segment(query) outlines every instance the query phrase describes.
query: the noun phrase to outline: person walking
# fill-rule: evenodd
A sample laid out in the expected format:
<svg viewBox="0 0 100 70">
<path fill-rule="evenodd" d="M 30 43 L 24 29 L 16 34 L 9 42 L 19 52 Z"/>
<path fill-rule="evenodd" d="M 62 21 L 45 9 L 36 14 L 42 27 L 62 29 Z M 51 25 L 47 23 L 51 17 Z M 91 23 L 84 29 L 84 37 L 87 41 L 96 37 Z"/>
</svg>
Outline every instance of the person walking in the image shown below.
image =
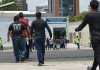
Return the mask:
<svg viewBox="0 0 100 70">
<path fill-rule="evenodd" d="M 45 48 L 45 37 L 46 39 L 45 34 L 45 28 L 48 30 L 50 38 L 52 38 L 52 33 L 46 21 L 45 21 L 41 18 L 41 14 L 42 13 L 38 12 L 36 14 L 36 20 L 33 21 L 31 27 L 31 31 L 34 36 L 34 32 L 35 34 L 35 41 L 34 39 L 36 49 L 37 51 L 38 63 L 39 61 L 38 65 L 41 66 L 44 64 Z"/>
<path fill-rule="evenodd" d="M 94 53 L 94 60 L 92 68 L 89 70 L 96 70 L 96 69 L 99 64 L 99 70 L 100 68 L 100 12 L 98 12 L 99 2 L 97 0 L 93 0 L 90 2 L 90 6 L 91 10 L 85 17 L 82 23 L 82 25 L 81 23 L 77 29 L 76 27 L 75 31 L 79 32 L 77 31 L 81 31 L 88 23 L 89 27 L 90 34 L 91 40 L 90 38 L 92 46 Z"/>
<path fill-rule="evenodd" d="M 14 22 L 11 24 L 10 25 L 8 29 L 7 39 L 8 43 L 10 40 L 10 36 L 11 38 L 13 43 L 14 53 L 16 60 L 16 62 L 22 61 L 24 57 L 25 56 L 23 56 L 25 52 L 23 51 L 26 49 L 21 46 L 25 46 L 25 42 L 22 38 L 21 36 L 23 35 L 21 35 L 23 30 L 25 30 L 22 28 L 24 28 L 19 22 L 19 16 L 15 16 L 14 18 Z"/>
<path fill-rule="evenodd" d="M 23 40 L 27 41 L 26 42 L 26 46 L 25 47 L 26 47 L 25 58 L 25 59 L 29 59 L 29 53 L 31 45 L 30 34 L 30 30 L 29 21 L 24 15 L 21 11 L 18 15 L 19 17 L 19 22 L 23 25 L 25 29 L 23 31 Z M 24 48 L 24 46 L 22 47 Z"/>
<path fill-rule="evenodd" d="M 60 49 L 62 49 L 63 48 L 64 50 L 65 46 L 65 40 L 63 36 L 61 36 L 60 41 Z"/>
<path fill-rule="evenodd" d="M 80 33 L 76 34 L 74 38 L 74 42 L 77 46 L 78 49 L 80 49 L 80 38 L 79 34 Z"/>
</svg>

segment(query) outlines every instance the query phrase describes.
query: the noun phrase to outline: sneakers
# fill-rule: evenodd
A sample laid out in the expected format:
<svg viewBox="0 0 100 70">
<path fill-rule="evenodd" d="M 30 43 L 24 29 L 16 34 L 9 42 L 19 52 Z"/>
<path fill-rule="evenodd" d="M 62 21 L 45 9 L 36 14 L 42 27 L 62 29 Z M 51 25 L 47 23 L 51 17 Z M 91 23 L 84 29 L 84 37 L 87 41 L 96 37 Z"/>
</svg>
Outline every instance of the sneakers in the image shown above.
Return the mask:
<svg viewBox="0 0 100 70">
<path fill-rule="evenodd" d="M 39 62 L 38 66 L 44 66 L 44 62 Z"/>
<path fill-rule="evenodd" d="M 39 63 L 38 66 L 43 66 L 43 64 L 41 63 Z"/>
</svg>

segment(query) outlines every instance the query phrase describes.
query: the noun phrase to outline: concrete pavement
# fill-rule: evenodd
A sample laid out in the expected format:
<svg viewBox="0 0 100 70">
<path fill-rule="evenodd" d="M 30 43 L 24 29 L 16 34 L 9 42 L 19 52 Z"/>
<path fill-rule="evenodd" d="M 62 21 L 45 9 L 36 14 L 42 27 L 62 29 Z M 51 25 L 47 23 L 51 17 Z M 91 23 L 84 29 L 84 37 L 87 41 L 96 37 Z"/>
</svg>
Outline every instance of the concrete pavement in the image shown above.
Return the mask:
<svg viewBox="0 0 100 70">
<path fill-rule="evenodd" d="M 57 61 L 59 60 L 55 61 L 57 60 L 46 61 L 44 66 L 39 67 L 38 65 L 37 67 L 37 62 L 32 61 L 34 62 L 19 63 L 0 63 L 0 70 L 87 70 L 87 66 L 91 65 L 92 63 L 92 61 L 91 60 L 85 61 L 77 61 L 79 60 L 75 61 L 77 60 L 73 61 L 74 60 L 71 61 L 63 59 L 65 60 L 61 61 L 62 60 Z"/>
<path fill-rule="evenodd" d="M 80 50 L 78 49 L 77 49 L 76 45 L 72 44 L 68 44 L 67 47 L 68 48 L 63 49 L 59 49 L 55 50 L 51 49 L 53 50 L 46 50 L 45 58 L 48 59 L 53 59 L 60 58 L 58 59 L 69 58 L 85 58 L 92 57 L 93 59 L 93 52 L 91 48 L 87 47 L 82 47 L 82 45 Z M 0 51 L 0 62 L 4 63 L 9 62 L 14 62 L 14 57 L 13 50 L 2 50 L 4 51 Z M 31 58 L 35 60 L 37 59 L 37 54 L 36 56 L 37 53 L 35 49 L 34 51 L 30 53 L 30 58 Z"/>
<path fill-rule="evenodd" d="M 93 53 L 92 48 L 91 50 L 88 46 L 87 48 L 85 47 L 81 47 L 81 48 L 79 51 L 76 46 L 72 44 L 68 44 L 67 48 L 65 49 L 58 50 L 54 50 L 46 51 L 46 54 L 45 65 L 41 67 L 37 66 L 38 63 L 36 59 L 36 51 L 33 51 L 33 53 L 31 53 L 30 58 L 31 58 L 30 60 L 23 63 L 14 63 L 14 57 L 13 52 L 12 50 L 8 50 L 0 51 L 0 70 L 87 70 L 87 66 L 91 66 L 92 65 L 93 57 Z"/>
</svg>

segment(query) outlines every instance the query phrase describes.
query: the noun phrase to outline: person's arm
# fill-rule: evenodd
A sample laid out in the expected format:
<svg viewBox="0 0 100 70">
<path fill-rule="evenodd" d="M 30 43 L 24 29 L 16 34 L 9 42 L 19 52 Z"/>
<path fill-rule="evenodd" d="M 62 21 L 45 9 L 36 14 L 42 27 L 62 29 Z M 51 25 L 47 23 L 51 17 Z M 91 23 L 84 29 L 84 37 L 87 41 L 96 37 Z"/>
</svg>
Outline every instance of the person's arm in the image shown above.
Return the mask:
<svg viewBox="0 0 100 70">
<path fill-rule="evenodd" d="M 10 40 L 10 33 L 12 32 L 8 31 L 7 35 L 7 39 L 8 43 Z"/>
<path fill-rule="evenodd" d="M 50 38 L 52 38 L 52 33 L 50 28 L 47 23 L 48 22 L 45 22 L 45 26 L 49 33 Z"/>
<path fill-rule="evenodd" d="M 35 31 L 34 27 L 35 27 L 34 23 L 36 22 L 33 21 L 30 28 L 31 37 L 34 35 Z"/>
<path fill-rule="evenodd" d="M 28 31 L 29 39 L 31 39 L 31 29 L 29 25 L 28 27 Z"/>
<path fill-rule="evenodd" d="M 10 25 L 8 29 L 7 38 L 8 43 L 10 40 L 10 38 L 12 34 L 12 25 Z"/>
<path fill-rule="evenodd" d="M 80 26 L 76 28 L 75 31 L 77 31 L 77 32 L 82 30 L 88 23 L 89 20 L 87 15 L 86 15 L 82 23 L 83 24 L 78 25 Z"/>
</svg>

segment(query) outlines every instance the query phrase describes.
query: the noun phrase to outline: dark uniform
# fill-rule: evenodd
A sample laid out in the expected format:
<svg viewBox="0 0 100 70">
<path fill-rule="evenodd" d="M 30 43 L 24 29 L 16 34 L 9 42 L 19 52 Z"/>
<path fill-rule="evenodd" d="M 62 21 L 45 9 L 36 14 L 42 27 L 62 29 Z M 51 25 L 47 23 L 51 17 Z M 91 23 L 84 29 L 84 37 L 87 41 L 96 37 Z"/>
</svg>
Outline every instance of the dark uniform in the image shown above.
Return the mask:
<svg viewBox="0 0 100 70">
<path fill-rule="evenodd" d="M 37 53 L 39 64 L 44 64 L 44 60 L 45 50 L 45 29 L 46 27 L 49 33 L 50 37 L 52 37 L 52 34 L 50 29 L 48 25 L 44 20 L 40 18 L 41 19 L 36 19 L 36 20 L 32 22 L 31 30 L 34 35 L 35 32 L 35 41 L 34 41 L 36 49 L 37 49 Z"/>
<path fill-rule="evenodd" d="M 95 12 L 91 12 L 86 15 L 82 24 L 77 28 L 76 27 L 76 31 L 78 31 L 82 30 L 88 23 L 90 32 L 91 42 L 94 52 L 94 62 L 92 70 L 96 70 L 96 66 L 97 68 L 98 64 L 100 68 L 100 12 L 96 11 Z"/>
</svg>

